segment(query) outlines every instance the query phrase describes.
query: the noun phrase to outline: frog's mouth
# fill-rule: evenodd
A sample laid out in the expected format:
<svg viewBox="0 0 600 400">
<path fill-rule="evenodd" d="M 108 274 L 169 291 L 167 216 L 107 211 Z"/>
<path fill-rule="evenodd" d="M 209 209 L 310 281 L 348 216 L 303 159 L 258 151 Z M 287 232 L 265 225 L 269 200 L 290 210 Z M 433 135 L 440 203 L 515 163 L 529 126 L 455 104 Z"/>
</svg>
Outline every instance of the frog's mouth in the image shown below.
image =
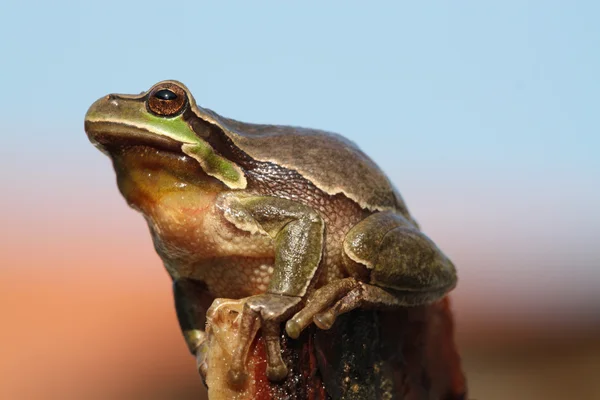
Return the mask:
<svg viewBox="0 0 600 400">
<path fill-rule="evenodd" d="M 105 153 L 126 147 L 141 146 L 146 146 L 160 150 L 183 155 L 181 147 L 183 143 L 167 137 L 154 134 L 137 126 L 120 123 L 115 123 L 107 121 L 103 121 L 85 120 L 85 130 L 91 142 L 98 148 Z"/>
</svg>

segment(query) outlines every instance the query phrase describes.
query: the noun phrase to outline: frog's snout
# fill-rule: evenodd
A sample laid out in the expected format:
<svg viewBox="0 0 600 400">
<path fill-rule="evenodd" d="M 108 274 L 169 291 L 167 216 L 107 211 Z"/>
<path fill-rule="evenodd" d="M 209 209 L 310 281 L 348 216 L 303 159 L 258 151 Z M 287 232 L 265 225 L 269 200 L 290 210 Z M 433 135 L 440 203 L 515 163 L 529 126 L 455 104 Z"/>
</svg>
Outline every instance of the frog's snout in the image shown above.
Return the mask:
<svg viewBox="0 0 600 400">
<path fill-rule="evenodd" d="M 110 94 L 99 99 L 92 104 L 86 113 L 85 117 L 86 129 L 89 122 L 98 121 L 104 119 L 108 116 L 114 115 L 116 111 L 120 109 L 120 102 L 116 95 Z"/>
<path fill-rule="evenodd" d="M 101 125 L 103 120 L 105 120 L 107 116 L 113 115 L 118 106 L 118 101 L 115 105 L 113 95 L 107 95 L 94 102 L 87 111 L 84 120 L 84 129 L 89 139 L 96 147 L 100 144 L 98 138 L 101 132 L 98 125 Z"/>
</svg>

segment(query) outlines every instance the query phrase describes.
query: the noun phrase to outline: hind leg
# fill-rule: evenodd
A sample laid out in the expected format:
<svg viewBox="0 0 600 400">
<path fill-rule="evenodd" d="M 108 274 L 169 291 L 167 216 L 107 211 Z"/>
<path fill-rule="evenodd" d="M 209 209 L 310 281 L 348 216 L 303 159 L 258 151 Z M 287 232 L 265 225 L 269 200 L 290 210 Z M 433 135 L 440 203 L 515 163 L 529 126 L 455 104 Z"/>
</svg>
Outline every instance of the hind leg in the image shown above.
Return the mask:
<svg viewBox="0 0 600 400">
<path fill-rule="evenodd" d="M 389 212 L 374 214 L 362 221 L 349 231 L 344 242 L 344 249 L 349 258 L 365 267 L 366 277 L 364 282 L 355 278 L 348 278 L 332 282 L 314 292 L 309 298 L 305 307 L 293 316 L 286 324 L 286 330 L 289 336 L 298 337 L 303 329 L 313 322 L 322 329 L 329 329 L 339 315 L 359 307 L 385 309 L 415 306 L 432 302 L 442 297 L 456 285 L 456 273 L 453 265 L 429 238 L 419 231 L 414 224 L 402 216 Z"/>
</svg>

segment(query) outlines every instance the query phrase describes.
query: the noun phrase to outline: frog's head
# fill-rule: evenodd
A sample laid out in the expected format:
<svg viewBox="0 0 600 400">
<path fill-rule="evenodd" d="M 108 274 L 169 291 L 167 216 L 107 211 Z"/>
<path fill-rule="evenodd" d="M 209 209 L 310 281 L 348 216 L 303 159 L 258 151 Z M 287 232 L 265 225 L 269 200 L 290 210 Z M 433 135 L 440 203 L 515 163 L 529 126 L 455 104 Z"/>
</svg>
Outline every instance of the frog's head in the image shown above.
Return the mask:
<svg viewBox="0 0 600 400">
<path fill-rule="evenodd" d="M 197 106 L 191 92 L 180 82 L 169 80 L 157 83 L 149 90 L 138 95 L 110 94 L 96 101 L 89 109 L 85 117 L 85 129 L 91 142 L 102 151 L 110 155 L 121 151 L 129 147 L 149 147 L 160 151 L 194 159 L 208 175 L 215 177 L 230 188 L 241 189 L 246 187 L 246 179 L 241 168 L 233 162 L 219 155 L 205 140 L 209 134 L 212 121 L 200 120 Z"/>
</svg>

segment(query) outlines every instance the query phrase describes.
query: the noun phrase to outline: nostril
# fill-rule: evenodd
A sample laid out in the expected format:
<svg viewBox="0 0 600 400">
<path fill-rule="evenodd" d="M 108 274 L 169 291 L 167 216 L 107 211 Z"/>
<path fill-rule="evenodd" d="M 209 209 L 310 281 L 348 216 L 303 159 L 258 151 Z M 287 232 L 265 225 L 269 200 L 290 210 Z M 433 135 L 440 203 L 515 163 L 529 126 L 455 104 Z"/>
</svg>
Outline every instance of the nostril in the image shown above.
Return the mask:
<svg viewBox="0 0 600 400">
<path fill-rule="evenodd" d="M 105 97 L 105 100 L 109 102 L 113 105 L 118 106 L 118 98 L 117 96 L 113 94 L 110 94 Z"/>
</svg>

